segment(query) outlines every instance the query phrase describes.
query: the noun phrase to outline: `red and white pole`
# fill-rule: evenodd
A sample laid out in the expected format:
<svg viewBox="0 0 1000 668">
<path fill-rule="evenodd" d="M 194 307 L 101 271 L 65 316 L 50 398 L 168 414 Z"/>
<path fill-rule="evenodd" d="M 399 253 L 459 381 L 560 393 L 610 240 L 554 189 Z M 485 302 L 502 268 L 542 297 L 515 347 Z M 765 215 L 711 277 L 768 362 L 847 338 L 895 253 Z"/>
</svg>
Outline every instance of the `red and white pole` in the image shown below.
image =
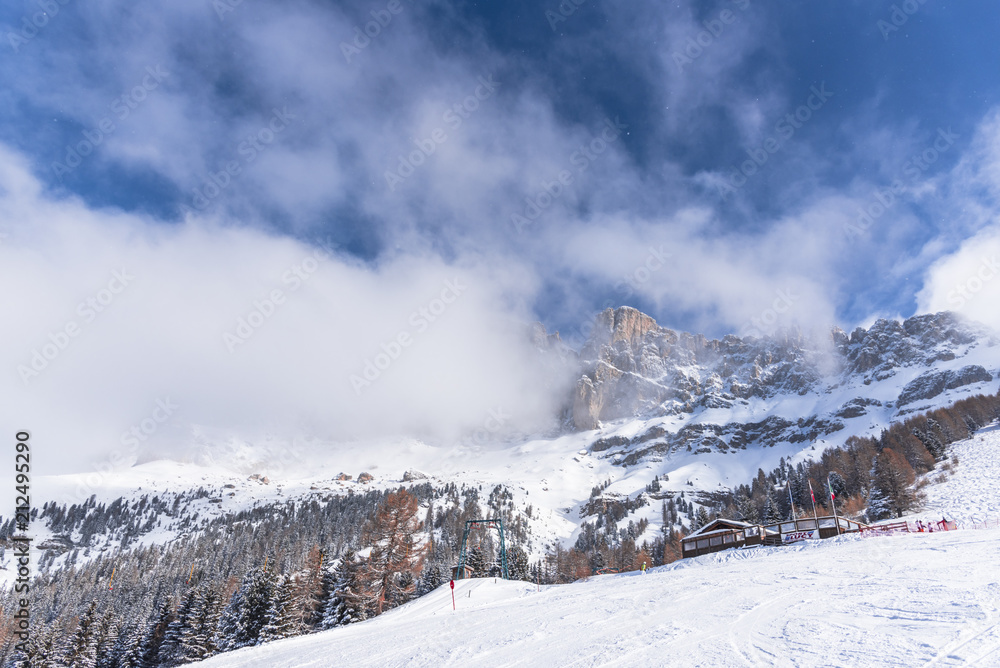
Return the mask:
<svg viewBox="0 0 1000 668">
<path fill-rule="evenodd" d="M 455 584 L 454 580 L 451 580 L 450 583 L 451 592 L 453 603 L 453 610 L 455 610 L 456 609 L 455 604 L 455 596 L 454 594 Z"/>
</svg>

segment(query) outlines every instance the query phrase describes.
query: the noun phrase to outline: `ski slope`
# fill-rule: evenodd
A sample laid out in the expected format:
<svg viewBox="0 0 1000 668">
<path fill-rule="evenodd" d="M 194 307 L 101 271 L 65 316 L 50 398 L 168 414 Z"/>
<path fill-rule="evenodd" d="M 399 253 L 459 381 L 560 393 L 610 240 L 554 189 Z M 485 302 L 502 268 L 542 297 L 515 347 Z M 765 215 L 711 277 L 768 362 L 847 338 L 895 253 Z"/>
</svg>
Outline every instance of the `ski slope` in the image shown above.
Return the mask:
<svg viewBox="0 0 1000 668">
<path fill-rule="evenodd" d="M 218 656 L 203 663 L 206 668 L 345 666 L 712 666 L 1000 666 L 1000 586 L 996 579 L 1000 530 L 966 531 L 876 538 L 845 537 L 791 547 L 730 551 L 684 561 L 648 572 L 601 576 L 573 584 L 540 588 L 527 583 L 477 579 L 456 583 L 457 611 L 453 611 L 448 586 L 371 621 Z"/>
<path fill-rule="evenodd" d="M 923 509 L 913 516 L 927 520 L 936 520 L 946 517 L 965 525 L 1000 519 L 1000 425 L 994 424 L 978 431 L 972 438 L 952 444 L 948 451 L 949 458 L 955 456 L 959 462 L 944 479 L 925 488 L 926 498 Z M 940 480 L 941 476 L 939 472 L 932 480 Z"/>
</svg>

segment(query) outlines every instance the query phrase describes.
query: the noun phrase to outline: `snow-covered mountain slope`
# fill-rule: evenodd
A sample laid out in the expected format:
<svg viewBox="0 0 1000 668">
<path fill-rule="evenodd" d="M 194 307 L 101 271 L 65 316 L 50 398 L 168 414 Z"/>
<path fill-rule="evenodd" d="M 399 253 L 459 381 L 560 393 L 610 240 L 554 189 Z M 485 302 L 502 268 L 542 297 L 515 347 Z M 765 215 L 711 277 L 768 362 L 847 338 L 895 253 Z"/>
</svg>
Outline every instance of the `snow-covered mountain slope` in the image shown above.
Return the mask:
<svg viewBox="0 0 1000 668">
<path fill-rule="evenodd" d="M 938 520 L 945 517 L 965 526 L 1000 520 L 1000 425 L 994 424 L 979 431 L 972 438 L 952 444 L 949 448 L 949 455 L 952 459 L 939 467 L 928 479 L 933 483 L 925 488 L 926 498 L 923 509 L 913 517 L 928 520 Z"/>
<path fill-rule="evenodd" d="M 535 588 L 532 584 L 478 579 L 456 582 L 454 612 L 448 586 L 371 621 L 214 657 L 203 664 L 206 668 L 344 666 L 401 667 L 463 665 L 490 666 L 831 666 L 1000 665 L 1000 587 L 994 578 L 999 531 L 970 531 L 865 539 L 847 537 L 789 547 L 726 552 L 677 563 L 648 572 L 603 576 L 569 585 Z"/>
<path fill-rule="evenodd" d="M 996 393 L 1000 387 L 1000 346 L 994 334 L 947 313 L 915 317 L 903 322 L 879 321 L 867 330 L 835 334 L 824 352 L 801 337 L 714 340 L 668 331 L 634 309 L 623 308 L 603 313 L 582 355 L 599 358 L 596 368 L 618 368 L 618 377 L 584 376 L 580 382 L 618 400 L 634 401 L 628 383 L 651 382 L 671 397 L 657 403 L 617 403 L 633 413 L 599 422 L 595 427 L 548 436 L 508 437 L 501 429 L 445 444 L 406 438 L 344 443 L 303 437 L 243 439 L 199 428 L 190 463 L 157 460 L 119 471 L 53 477 L 37 476 L 33 482 L 36 502 L 82 503 L 94 494 L 100 503 L 157 494 L 171 503 L 174 496 L 204 487 L 207 495 L 187 501 L 186 515 L 202 522 L 259 504 L 395 487 L 426 474 L 429 483 L 509 488 L 516 510 L 536 536 L 529 550 L 536 559 L 553 543 L 574 540 L 593 487 L 611 482 L 601 496 L 629 501 L 631 512 L 620 524 L 647 519 L 649 539 L 660 529 L 660 498 L 721 491 L 749 481 L 759 469 L 772 471 L 782 458 L 793 464 L 815 457 L 853 435 L 875 435 L 895 420 L 978 393 Z M 174 518 L 163 518 L 143 541 L 168 541 L 193 529 Z M 39 523 L 37 546 L 52 538 Z M 493 421 L 502 425 L 509 418 L 499 406 Z M 539 335 L 537 345 L 562 345 Z M 657 494 L 644 491 L 659 476 Z M 359 482 L 362 473 L 371 474 L 371 482 Z"/>
<path fill-rule="evenodd" d="M 456 582 L 454 612 L 448 586 L 373 620 L 305 637 L 295 638 L 219 656 L 205 662 L 206 668 L 252 667 L 489 665 L 498 666 L 831 666 L 1000 665 L 1000 588 L 994 567 L 1000 554 L 1000 529 L 976 530 L 968 528 L 953 532 L 864 538 L 855 535 L 776 548 L 733 550 L 682 561 L 647 572 L 600 576 L 573 584 L 538 588 L 532 584 L 479 579 Z M 927 487 L 928 506 L 914 517 L 955 518 L 967 524 L 1000 515 L 1000 426 L 993 425 L 951 448 L 958 459 L 946 479 Z"/>
</svg>

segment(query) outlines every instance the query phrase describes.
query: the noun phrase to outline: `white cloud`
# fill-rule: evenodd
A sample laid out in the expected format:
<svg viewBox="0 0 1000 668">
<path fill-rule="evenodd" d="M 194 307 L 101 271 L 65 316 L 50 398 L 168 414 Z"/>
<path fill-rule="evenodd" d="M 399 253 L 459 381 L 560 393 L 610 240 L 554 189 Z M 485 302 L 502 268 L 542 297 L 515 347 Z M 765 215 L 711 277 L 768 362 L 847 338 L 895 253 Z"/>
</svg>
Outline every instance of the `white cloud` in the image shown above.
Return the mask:
<svg viewBox="0 0 1000 668">
<path fill-rule="evenodd" d="M 923 289 L 917 295 L 919 312 L 930 312 L 951 310 L 1000 330 L 1000 231 L 1000 225 L 995 225 L 967 240 L 954 252 L 943 257 L 932 265 L 926 273 Z"/>
<path fill-rule="evenodd" d="M 168 399 L 179 407 L 144 445 L 153 454 L 188 451 L 193 424 L 247 436 L 267 429 L 283 435 L 306 434 L 337 440 L 407 434 L 433 439 L 453 439 L 481 427 L 493 408 L 512 416 L 507 428 L 530 430 L 549 426 L 564 393 L 541 374 L 522 325 L 531 317 L 521 307 L 533 286 L 522 272 L 507 272 L 419 255 L 402 255 L 373 268 L 336 256 L 317 256 L 315 247 L 250 229 L 196 219 L 171 227 L 132 215 L 87 209 L 80 201 L 46 199 L 20 159 L 4 149 L 0 154 L 0 227 L 7 235 L 0 246 L 0 283 L 8 287 L 2 298 L 1 336 L 5 342 L 0 391 L 10 429 L 28 427 L 35 435 L 39 473 L 91 467 L 111 450 L 122 448 L 122 434 L 151 416 L 159 401 Z M 384 367 L 358 392 L 350 377 L 363 377 L 368 363 Z M 237 329 L 242 318 L 250 328 Z"/>
<path fill-rule="evenodd" d="M 983 118 L 976 130 L 968 149 L 948 175 L 940 215 L 948 221 L 940 235 L 928 242 L 926 256 L 933 253 L 934 260 L 924 274 L 922 288 L 916 296 L 919 311 L 953 310 L 965 316 L 1000 329 L 1000 311 L 996 308 L 1000 301 L 1000 211 L 996 202 L 1000 193 L 1000 109 L 995 109 Z"/>
</svg>

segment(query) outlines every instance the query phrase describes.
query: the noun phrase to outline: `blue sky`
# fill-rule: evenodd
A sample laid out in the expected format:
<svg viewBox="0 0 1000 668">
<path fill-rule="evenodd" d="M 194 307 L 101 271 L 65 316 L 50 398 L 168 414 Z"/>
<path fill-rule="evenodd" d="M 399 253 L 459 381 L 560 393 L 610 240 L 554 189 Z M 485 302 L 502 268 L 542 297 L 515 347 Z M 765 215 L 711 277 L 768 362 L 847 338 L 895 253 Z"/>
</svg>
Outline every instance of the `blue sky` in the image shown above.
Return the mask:
<svg viewBox="0 0 1000 668">
<path fill-rule="evenodd" d="M 1000 18 L 1000 8 L 988 3 L 923 2 L 767 3 L 748 1 L 642 3 L 625 8 L 593 0 L 576 5 L 554 3 L 417 3 L 404 0 L 369 46 L 347 60 L 340 45 L 387 3 L 236 3 L 199 1 L 136 7 L 114 2 L 53 4 L 48 19 L 38 13 L 47 3 L 6 2 L 0 17 L 5 25 L 1 141 L 25 155 L 52 197 L 79 196 L 89 205 L 144 213 L 167 226 L 183 220 L 197 186 L 235 155 L 241 134 L 265 122 L 274 107 L 290 105 L 298 119 L 278 144 L 282 157 L 266 156 L 274 170 L 302 171 L 309 182 L 290 184 L 260 170 L 212 199 L 205 213 L 303 238 L 331 237 L 343 252 L 374 263 L 410 235 L 447 259 L 469 252 L 520 256 L 543 284 L 532 308 L 552 328 L 571 326 L 591 310 L 625 295 L 608 278 L 551 258 L 550 243 L 607 217 L 627 219 L 641 241 L 673 237 L 670 217 L 698 207 L 711 219 L 694 234 L 710 246 L 713 240 L 760 240 L 785 217 L 800 215 L 820 198 L 864 193 L 948 127 L 960 138 L 921 178 L 930 179 L 953 168 L 999 97 L 993 29 Z M 465 185 L 470 203 L 443 194 L 450 169 L 435 165 L 396 192 L 387 192 L 384 173 L 417 136 L 421 116 L 448 109 L 487 72 L 502 84 L 460 130 L 470 162 L 495 162 L 497 173 Z M 573 188 L 532 226 L 543 234 L 511 235 L 510 213 L 492 206 L 507 197 L 510 212 L 547 177 L 526 142 L 572 151 L 573 140 L 595 131 L 606 118 L 620 118 L 629 130 Z M 889 283 L 878 280 L 887 259 L 873 261 L 867 251 L 848 247 L 829 260 L 843 276 L 829 298 L 836 323 L 863 321 L 875 312 L 908 315 L 916 309 L 917 277 L 907 272 Z M 738 192 L 723 200 L 713 179 L 732 173 L 784 115 L 806 101 L 811 85 L 823 84 L 834 95 Z M 666 299 L 636 294 L 630 299 L 673 327 L 724 333 L 736 323 L 712 316 L 713 302 L 674 306 Z M 910 258 L 945 231 L 924 202 L 909 199 L 892 214 L 911 217 L 892 254 Z M 117 127 L 76 170 L 62 174 L 57 164 L 103 117 Z M 143 93 L 126 119 L 121 102 L 154 64 L 169 73 L 156 90 Z M 23 22 L 43 23 L 35 36 Z"/>
<path fill-rule="evenodd" d="M 476 302 L 481 322 L 539 320 L 578 344 L 597 310 L 613 305 L 635 305 L 669 327 L 720 336 L 730 333 L 762 334 L 788 324 L 819 330 L 952 307 L 993 324 L 998 284 L 983 282 L 1000 240 L 996 213 L 1000 181 L 1000 84 L 995 33 L 1000 11 L 995 3 L 853 1 L 835 3 L 740 0 L 614 3 L 599 0 L 501 3 L 380 0 L 361 2 L 193 0 L 147 3 L 17 0 L 0 6 L 0 129 L 4 206 L 0 244 L 11 280 L 28 281 L 36 290 L 7 306 L 26 308 L 23 346 L 29 355 L 110 267 L 139 261 L 159 268 L 158 280 L 205 301 L 202 311 L 172 297 L 147 295 L 121 326 L 167 312 L 174 322 L 216 312 L 232 321 L 279 266 L 289 249 L 330 248 L 341 282 L 328 278 L 303 320 L 337 333 L 344 324 L 329 314 L 363 293 L 369 301 L 350 322 L 387 320 L 367 337 L 380 342 L 421 300 L 410 291 L 456 271 L 482 287 Z M 168 358 L 184 335 L 172 333 L 135 352 Z M 298 348 L 296 329 L 275 325 L 275 350 Z M 362 362 L 369 355 L 362 338 L 343 355 Z"/>
</svg>

